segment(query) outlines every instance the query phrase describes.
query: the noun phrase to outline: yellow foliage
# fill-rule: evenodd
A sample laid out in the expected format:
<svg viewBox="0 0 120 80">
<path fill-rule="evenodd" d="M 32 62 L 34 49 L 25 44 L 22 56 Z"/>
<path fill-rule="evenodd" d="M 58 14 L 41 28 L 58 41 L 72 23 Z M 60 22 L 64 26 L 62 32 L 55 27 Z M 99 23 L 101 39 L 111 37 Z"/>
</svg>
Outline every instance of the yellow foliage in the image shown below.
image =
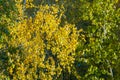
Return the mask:
<svg viewBox="0 0 120 80">
<path fill-rule="evenodd" d="M 32 80 L 36 79 L 45 80 L 52 80 L 54 75 L 57 79 L 61 73 L 63 69 L 68 69 L 69 73 L 71 67 L 74 62 L 75 50 L 77 45 L 78 33 L 76 28 L 72 25 L 67 23 L 63 26 L 60 26 L 60 21 L 61 23 L 60 16 L 57 15 L 58 9 L 58 8 L 54 6 L 48 7 L 50 6 L 40 6 L 40 10 L 39 10 L 34 18 L 31 18 L 21 19 L 20 22 L 16 23 L 14 27 L 13 26 L 9 27 L 12 37 L 8 42 L 12 47 L 20 47 L 17 52 L 13 53 L 15 54 L 14 56 L 11 52 L 11 55 L 14 57 L 10 57 L 14 60 L 13 63 L 15 66 L 16 67 L 11 67 L 8 69 L 11 76 L 13 76 L 13 79 L 18 79 L 25 80 L 27 79 Z M 16 60 L 16 57 L 15 59 L 16 53 L 20 58 Z"/>
</svg>

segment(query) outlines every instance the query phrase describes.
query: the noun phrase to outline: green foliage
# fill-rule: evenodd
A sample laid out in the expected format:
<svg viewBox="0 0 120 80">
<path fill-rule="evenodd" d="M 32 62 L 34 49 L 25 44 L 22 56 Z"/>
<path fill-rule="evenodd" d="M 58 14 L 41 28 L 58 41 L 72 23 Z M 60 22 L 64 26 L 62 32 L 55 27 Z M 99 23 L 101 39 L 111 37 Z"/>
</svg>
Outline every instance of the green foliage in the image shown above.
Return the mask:
<svg viewBox="0 0 120 80">
<path fill-rule="evenodd" d="M 85 26 L 83 23 L 83 29 L 85 29 L 85 34 L 83 33 L 81 34 L 85 35 L 85 42 L 84 40 L 80 40 L 80 42 L 77 50 L 76 59 L 77 65 L 81 64 L 81 61 L 83 64 L 83 62 L 87 64 L 86 66 L 87 66 L 86 70 L 84 70 L 81 66 L 80 69 L 83 69 L 83 73 L 81 70 L 81 74 L 83 74 L 84 71 L 87 71 L 86 72 L 81 79 L 90 80 L 88 79 L 96 80 L 103 79 L 107 80 L 112 79 L 119 79 L 119 76 L 118 76 L 114 74 L 119 74 L 119 72 L 115 72 L 120 69 L 114 67 L 120 64 L 116 63 L 120 59 L 118 58 L 119 54 L 119 36 L 118 32 L 119 28 L 119 19 L 118 19 L 120 16 L 118 13 L 120 13 L 119 9 L 116 9 L 115 7 L 115 3 L 117 2 L 108 0 L 107 1 L 97 0 L 98 1 L 93 0 L 92 2 L 88 1 L 79 1 L 82 3 L 77 3 L 82 6 L 73 5 L 75 6 L 75 7 L 78 11 L 78 13 L 74 12 L 76 13 L 71 14 L 74 17 L 70 17 L 69 18 L 69 13 L 74 11 L 74 8 L 73 11 L 68 10 L 68 13 L 66 13 L 71 22 L 69 23 L 75 23 L 77 27 L 81 26 L 82 23 L 80 22 L 85 22 Z M 75 19 L 74 14 L 76 15 L 77 14 L 79 15 L 80 19 L 78 17 L 76 18 Z M 72 22 L 73 18 L 78 21 L 77 22 L 73 21 Z M 77 67 L 76 68 L 78 71 Z M 84 41 L 84 43 L 82 42 Z"/>
<path fill-rule="evenodd" d="M 39 80 L 37 79 L 44 80 L 70 80 L 68 79 L 75 80 L 119 80 L 120 72 L 120 67 L 119 69 L 120 63 L 120 35 L 119 37 L 120 31 L 120 9 L 119 4 L 120 4 L 119 0 L 4 0 L 0 0 L 0 79 L 4 79 L 9 80 L 13 79 L 16 80 L 20 79 L 21 80 Z"/>
</svg>

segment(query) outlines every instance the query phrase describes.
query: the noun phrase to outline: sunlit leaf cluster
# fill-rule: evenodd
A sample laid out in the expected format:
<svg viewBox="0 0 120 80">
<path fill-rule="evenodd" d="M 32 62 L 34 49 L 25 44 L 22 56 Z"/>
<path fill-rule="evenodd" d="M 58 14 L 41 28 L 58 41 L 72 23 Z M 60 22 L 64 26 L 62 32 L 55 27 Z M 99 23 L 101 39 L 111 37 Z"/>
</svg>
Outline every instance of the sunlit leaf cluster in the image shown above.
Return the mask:
<svg viewBox="0 0 120 80">
<path fill-rule="evenodd" d="M 120 67 L 119 69 L 120 63 L 120 34 L 120 1 L 118 0 L 0 0 L 0 80 L 58 80 L 119 80 L 120 72 Z"/>
</svg>

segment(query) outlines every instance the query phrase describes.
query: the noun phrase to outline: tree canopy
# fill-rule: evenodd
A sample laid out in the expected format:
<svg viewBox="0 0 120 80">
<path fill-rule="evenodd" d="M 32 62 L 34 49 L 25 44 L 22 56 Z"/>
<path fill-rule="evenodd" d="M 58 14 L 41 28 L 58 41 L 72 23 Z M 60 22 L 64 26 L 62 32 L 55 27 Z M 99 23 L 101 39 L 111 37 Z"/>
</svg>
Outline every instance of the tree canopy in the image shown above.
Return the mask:
<svg viewBox="0 0 120 80">
<path fill-rule="evenodd" d="M 120 67 L 119 69 L 120 63 L 120 23 L 120 0 L 4 0 L 0 0 L 0 79 L 4 80 L 63 80 L 119 80 L 120 76 Z"/>
</svg>

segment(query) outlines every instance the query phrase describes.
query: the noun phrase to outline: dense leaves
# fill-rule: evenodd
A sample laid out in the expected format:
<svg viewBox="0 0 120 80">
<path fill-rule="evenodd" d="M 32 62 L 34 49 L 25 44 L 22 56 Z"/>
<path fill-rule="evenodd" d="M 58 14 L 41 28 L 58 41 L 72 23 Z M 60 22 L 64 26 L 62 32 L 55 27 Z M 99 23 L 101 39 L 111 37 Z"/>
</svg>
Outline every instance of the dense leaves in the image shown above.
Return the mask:
<svg viewBox="0 0 120 80">
<path fill-rule="evenodd" d="M 0 0 L 0 79 L 13 80 L 44 80 L 94 80 L 119 80 L 120 72 L 120 56 L 119 52 L 120 48 L 120 38 L 119 34 L 120 26 L 120 9 L 119 4 L 120 4 L 119 0 L 4 0 Z"/>
</svg>

